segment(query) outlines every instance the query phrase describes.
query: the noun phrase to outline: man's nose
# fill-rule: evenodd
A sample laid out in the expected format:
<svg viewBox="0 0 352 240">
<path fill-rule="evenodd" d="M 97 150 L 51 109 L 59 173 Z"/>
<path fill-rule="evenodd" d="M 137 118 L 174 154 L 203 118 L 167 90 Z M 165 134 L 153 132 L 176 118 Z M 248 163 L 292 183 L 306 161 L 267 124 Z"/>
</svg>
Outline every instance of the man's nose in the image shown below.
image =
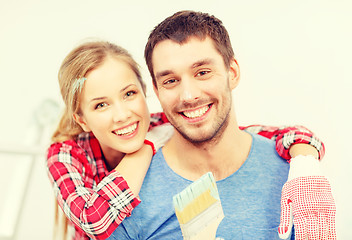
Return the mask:
<svg viewBox="0 0 352 240">
<path fill-rule="evenodd" d="M 186 79 L 181 82 L 182 87 L 181 88 L 180 100 L 184 102 L 192 102 L 198 100 L 201 95 L 201 91 L 198 85 L 200 84 L 195 81 L 190 79 Z"/>
</svg>

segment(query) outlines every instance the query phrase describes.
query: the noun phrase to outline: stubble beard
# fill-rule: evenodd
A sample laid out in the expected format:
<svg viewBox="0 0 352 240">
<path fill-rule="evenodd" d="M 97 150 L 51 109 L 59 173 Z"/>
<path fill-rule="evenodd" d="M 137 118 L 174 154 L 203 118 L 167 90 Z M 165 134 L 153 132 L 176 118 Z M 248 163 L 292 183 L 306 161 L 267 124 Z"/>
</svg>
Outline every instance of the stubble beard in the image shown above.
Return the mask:
<svg viewBox="0 0 352 240">
<path fill-rule="evenodd" d="M 229 124 L 230 118 L 230 112 L 232 107 L 232 103 L 231 90 L 226 102 L 224 104 L 228 103 L 228 107 L 223 106 L 224 112 L 219 117 L 215 119 L 215 123 L 210 127 L 211 129 L 207 131 L 208 133 L 202 137 L 198 137 L 203 133 L 199 133 L 196 138 L 194 135 L 194 130 L 191 134 L 184 126 L 182 126 L 175 121 L 174 121 L 172 117 L 168 118 L 170 122 L 181 136 L 188 142 L 196 147 L 206 148 L 210 146 L 216 145 L 221 139 L 223 135 Z M 200 128 L 199 131 L 203 131 Z M 212 107 L 216 106 L 214 104 Z"/>
</svg>

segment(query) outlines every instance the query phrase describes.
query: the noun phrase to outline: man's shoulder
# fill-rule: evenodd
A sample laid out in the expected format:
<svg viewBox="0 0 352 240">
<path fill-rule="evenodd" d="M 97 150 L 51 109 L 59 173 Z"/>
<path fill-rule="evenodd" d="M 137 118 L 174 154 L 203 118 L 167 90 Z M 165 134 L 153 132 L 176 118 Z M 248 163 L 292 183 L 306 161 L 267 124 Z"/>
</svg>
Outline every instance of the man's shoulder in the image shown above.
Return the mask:
<svg viewBox="0 0 352 240">
<path fill-rule="evenodd" d="M 252 137 L 252 148 L 261 148 L 261 150 L 264 150 L 270 152 L 276 152 L 275 147 L 275 143 L 273 140 L 269 139 L 257 134 L 250 133 Z"/>
<path fill-rule="evenodd" d="M 249 158 L 254 159 L 257 163 L 258 164 L 263 164 L 261 163 L 269 164 L 273 169 L 276 164 L 280 165 L 284 164 L 286 164 L 286 161 L 280 157 L 275 148 L 275 141 L 271 140 L 259 135 L 255 134 L 251 134 L 252 136 L 252 144 L 251 149 L 249 154 Z"/>
<path fill-rule="evenodd" d="M 253 140 L 256 140 L 257 142 L 257 143 L 273 145 L 276 143 L 274 141 L 261 135 L 253 133 L 250 133 L 248 134 L 252 135 Z"/>
<path fill-rule="evenodd" d="M 148 175 L 154 176 L 152 175 L 156 173 L 155 172 L 165 171 L 167 167 L 164 156 L 162 152 L 162 148 L 160 148 L 152 158 L 152 159 L 148 172 L 147 176 Z"/>
</svg>

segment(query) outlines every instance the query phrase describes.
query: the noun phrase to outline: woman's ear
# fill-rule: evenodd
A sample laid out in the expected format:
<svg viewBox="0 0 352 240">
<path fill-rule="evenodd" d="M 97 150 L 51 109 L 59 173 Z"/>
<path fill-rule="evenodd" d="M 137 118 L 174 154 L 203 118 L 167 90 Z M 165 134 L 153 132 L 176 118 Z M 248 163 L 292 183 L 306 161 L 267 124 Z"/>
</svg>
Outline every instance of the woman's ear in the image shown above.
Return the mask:
<svg viewBox="0 0 352 240">
<path fill-rule="evenodd" d="M 236 59 L 235 58 L 230 62 L 229 73 L 229 85 L 232 90 L 236 88 L 238 86 L 240 79 L 240 71 L 239 66 Z"/>
<path fill-rule="evenodd" d="M 77 124 L 79 124 L 81 127 L 85 132 L 89 132 L 91 131 L 88 125 L 83 116 L 79 115 L 81 114 L 74 113 L 73 116 L 73 117 Z"/>
</svg>

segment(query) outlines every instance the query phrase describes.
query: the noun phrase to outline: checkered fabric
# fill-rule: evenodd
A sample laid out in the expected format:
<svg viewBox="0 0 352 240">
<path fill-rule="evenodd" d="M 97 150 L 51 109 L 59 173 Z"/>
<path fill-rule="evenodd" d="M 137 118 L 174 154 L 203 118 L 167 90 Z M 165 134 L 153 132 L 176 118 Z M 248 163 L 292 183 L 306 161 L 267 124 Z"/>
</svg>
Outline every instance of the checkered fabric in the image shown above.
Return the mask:
<svg viewBox="0 0 352 240">
<path fill-rule="evenodd" d="M 250 132 L 261 135 L 265 137 L 276 141 L 276 149 L 279 155 L 286 160 L 290 160 L 289 148 L 293 145 L 300 143 L 308 144 L 316 148 L 319 154 L 319 159 L 322 159 L 325 153 L 325 148 L 323 142 L 321 142 L 317 136 L 305 127 L 297 125 L 293 126 L 285 126 L 279 127 L 269 126 L 255 125 L 251 125 L 246 127 L 240 127 L 240 129 L 244 129 Z"/>
<path fill-rule="evenodd" d="M 81 133 L 77 141 L 70 140 L 60 143 L 53 143 L 48 150 L 47 163 L 49 178 L 52 183 L 54 191 L 58 204 L 62 209 L 65 214 L 75 226 L 75 239 L 89 239 L 88 236 L 93 238 L 104 239 L 108 237 L 116 228 L 123 219 L 131 214 L 132 209 L 140 203 L 140 199 L 134 195 L 121 175 L 115 171 L 108 172 L 107 168 L 103 159 L 99 143 L 95 137 L 89 133 Z"/>
<path fill-rule="evenodd" d="M 109 172 L 106 167 L 100 146 L 98 141 L 92 133 L 81 133 L 76 141 L 71 140 L 59 143 L 54 143 L 49 147 L 47 155 L 47 166 L 49 178 L 52 184 L 58 204 L 75 228 L 74 239 L 106 239 L 131 212 L 140 202 L 139 196 L 134 196 L 123 177 L 118 172 L 114 171 Z M 312 145 L 316 147 L 321 157 L 324 152 L 324 146 L 313 134 L 302 127 L 293 127 L 285 128 L 269 127 L 257 125 L 253 125 L 248 127 L 240 127 L 248 131 L 259 134 L 271 139 L 276 140 L 276 148 L 279 154 L 286 159 L 289 159 L 289 145 L 300 142 L 304 142 Z M 162 113 L 151 114 L 151 119 L 150 130 L 168 123 L 166 116 Z"/>
</svg>

